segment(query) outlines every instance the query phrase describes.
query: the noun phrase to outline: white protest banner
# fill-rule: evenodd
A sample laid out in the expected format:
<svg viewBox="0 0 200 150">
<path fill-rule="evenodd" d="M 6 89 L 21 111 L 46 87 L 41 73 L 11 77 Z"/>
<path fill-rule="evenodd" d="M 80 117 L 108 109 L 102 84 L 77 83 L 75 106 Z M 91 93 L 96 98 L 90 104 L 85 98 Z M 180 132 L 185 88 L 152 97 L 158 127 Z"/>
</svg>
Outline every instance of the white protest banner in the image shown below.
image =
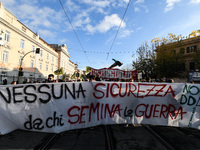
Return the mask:
<svg viewBox="0 0 200 150">
<path fill-rule="evenodd" d="M 200 129 L 200 124 L 199 120 L 200 116 L 199 102 L 200 98 L 200 85 L 196 84 L 166 83 L 148 83 L 126 82 L 67 82 L 57 83 L 27 84 L 0 86 L 0 130 L 1 134 L 5 134 L 17 129 L 45 132 L 59 133 L 63 131 L 94 126 L 102 124 L 146 124 L 172 126 L 183 127 L 190 127 Z"/>
</svg>

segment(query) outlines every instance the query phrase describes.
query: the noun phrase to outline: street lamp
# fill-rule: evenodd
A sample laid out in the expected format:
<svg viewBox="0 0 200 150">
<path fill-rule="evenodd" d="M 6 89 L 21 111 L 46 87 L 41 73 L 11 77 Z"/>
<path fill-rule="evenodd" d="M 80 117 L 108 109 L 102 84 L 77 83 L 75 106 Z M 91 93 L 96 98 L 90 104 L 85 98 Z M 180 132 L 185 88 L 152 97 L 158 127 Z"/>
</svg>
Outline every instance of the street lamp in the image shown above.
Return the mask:
<svg viewBox="0 0 200 150">
<path fill-rule="evenodd" d="M 22 58 L 20 63 L 19 72 L 18 77 L 19 75 L 19 81 L 18 79 L 20 85 L 21 76 L 23 76 L 23 71 L 22 73 L 23 68 L 21 67 L 22 65 L 23 60 L 26 55 L 34 51 L 30 51 L 26 53 Z M 35 49 L 36 54 L 39 54 L 40 52 L 40 48 L 36 48 L 36 51 Z"/>
</svg>

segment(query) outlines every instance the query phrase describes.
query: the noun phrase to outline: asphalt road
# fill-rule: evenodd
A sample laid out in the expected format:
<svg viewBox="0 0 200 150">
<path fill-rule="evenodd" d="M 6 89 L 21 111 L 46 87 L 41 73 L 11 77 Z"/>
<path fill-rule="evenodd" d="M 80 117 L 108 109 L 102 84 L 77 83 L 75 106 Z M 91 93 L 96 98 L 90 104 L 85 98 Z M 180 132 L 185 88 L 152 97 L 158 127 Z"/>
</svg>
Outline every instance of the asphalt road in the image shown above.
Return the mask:
<svg viewBox="0 0 200 150">
<path fill-rule="evenodd" d="M 25 131 L 21 130 L 17 130 L 5 135 L 0 135 L 0 149 L 9 149 L 13 150 L 16 149 L 25 150 L 38 149 L 65 150 L 200 150 L 200 131 L 196 129 L 187 128 L 167 127 L 159 126 L 137 125 L 128 125 L 130 126 L 122 125 L 111 125 L 107 126 L 102 125 L 91 128 L 82 129 L 67 131 L 63 132 L 59 134 L 45 133 Z"/>
</svg>

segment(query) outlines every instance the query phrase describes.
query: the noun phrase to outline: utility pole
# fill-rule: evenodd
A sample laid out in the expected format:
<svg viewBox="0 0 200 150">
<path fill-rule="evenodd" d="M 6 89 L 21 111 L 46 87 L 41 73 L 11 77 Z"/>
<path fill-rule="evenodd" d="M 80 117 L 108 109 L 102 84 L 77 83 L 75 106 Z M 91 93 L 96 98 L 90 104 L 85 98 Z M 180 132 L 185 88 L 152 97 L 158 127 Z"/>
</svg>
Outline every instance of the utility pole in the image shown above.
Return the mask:
<svg viewBox="0 0 200 150">
<path fill-rule="evenodd" d="M 22 65 L 23 60 L 26 55 L 34 51 L 30 51 L 26 53 L 22 58 L 20 64 L 19 71 L 19 75 L 18 73 L 19 78 L 18 82 L 20 82 L 17 84 L 20 84 L 21 78 L 22 75 L 23 77 L 23 71 L 22 73 L 23 68 L 21 67 Z M 36 51 L 35 49 L 36 54 L 39 54 L 40 52 L 40 48 L 36 48 Z"/>
</svg>

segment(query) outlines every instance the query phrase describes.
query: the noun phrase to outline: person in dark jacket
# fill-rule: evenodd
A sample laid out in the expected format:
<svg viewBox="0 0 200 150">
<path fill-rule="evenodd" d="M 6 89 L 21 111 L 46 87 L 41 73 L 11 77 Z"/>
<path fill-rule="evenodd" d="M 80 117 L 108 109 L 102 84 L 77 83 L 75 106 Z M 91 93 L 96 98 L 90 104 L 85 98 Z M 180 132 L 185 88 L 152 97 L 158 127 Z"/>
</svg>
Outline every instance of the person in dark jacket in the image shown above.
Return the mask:
<svg viewBox="0 0 200 150">
<path fill-rule="evenodd" d="M 51 83 L 55 82 L 54 77 L 54 75 L 53 74 L 49 74 L 48 77 L 48 82 Z"/>
</svg>

